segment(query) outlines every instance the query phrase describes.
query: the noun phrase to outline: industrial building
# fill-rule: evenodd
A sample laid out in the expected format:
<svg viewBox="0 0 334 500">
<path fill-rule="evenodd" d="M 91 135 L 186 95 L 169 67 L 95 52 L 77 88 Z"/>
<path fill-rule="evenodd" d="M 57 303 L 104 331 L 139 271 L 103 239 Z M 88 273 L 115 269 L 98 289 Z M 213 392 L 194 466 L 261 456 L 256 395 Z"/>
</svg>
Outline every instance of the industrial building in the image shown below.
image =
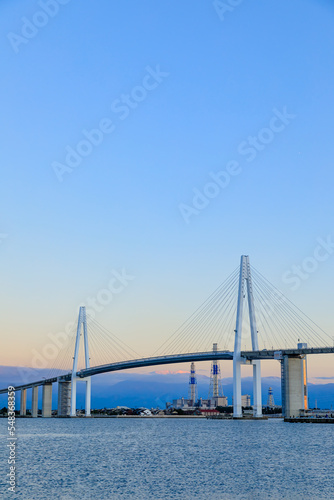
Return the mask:
<svg viewBox="0 0 334 500">
<path fill-rule="evenodd" d="M 251 396 L 247 394 L 243 395 L 241 395 L 241 406 L 244 407 L 250 407 L 251 405 Z M 232 405 L 233 403 L 233 397 L 232 399 Z"/>
<path fill-rule="evenodd" d="M 222 386 L 220 366 L 218 360 L 213 360 L 211 367 L 210 384 L 209 388 L 208 399 L 198 398 L 197 383 L 195 364 L 191 362 L 189 382 L 188 399 L 183 398 L 175 399 L 173 401 L 173 407 L 176 409 L 188 410 L 205 409 L 214 409 L 218 406 L 224 407 L 228 406 L 228 400 L 226 396 L 224 396 Z M 217 344 L 213 343 L 213 352 L 217 352 L 218 348 Z"/>
<path fill-rule="evenodd" d="M 251 405 L 251 399 L 250 395 L 246 394 L 247 395 L 242 395 L 241 398 L 241 403 L 242 407 L 250 407 Z"/>
<path fill-rule="evenodd" d="M 211 367 L 210 382 L 208 398 L 212 405 L 212 407 L 223 406 L 227 406 L 228 402 L 227 397 L 225 397 L 223 393 L 221 376 L 220 365 L 217 360 L 213 360 Z M 213 352 L 218 352 L 218 347 L 217 343 L 213 343 Z"/>
</svg>

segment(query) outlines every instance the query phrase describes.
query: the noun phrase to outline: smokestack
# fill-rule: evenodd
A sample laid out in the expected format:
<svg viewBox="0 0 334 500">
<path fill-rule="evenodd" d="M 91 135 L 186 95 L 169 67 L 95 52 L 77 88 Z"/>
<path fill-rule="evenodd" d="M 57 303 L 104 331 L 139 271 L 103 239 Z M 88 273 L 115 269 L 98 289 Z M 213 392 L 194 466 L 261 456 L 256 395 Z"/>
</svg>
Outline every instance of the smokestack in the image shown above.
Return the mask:
<svg viewBox="0 0 334 500">
<path fill-rule="evenodd" d="M 193 361 L 191 364 L 189 382 L 189 398 L 191 401 L 190 405 L 194 407 L 197 397 L 197 384 L 196 375 L 195 364 Z"/>
</svg>

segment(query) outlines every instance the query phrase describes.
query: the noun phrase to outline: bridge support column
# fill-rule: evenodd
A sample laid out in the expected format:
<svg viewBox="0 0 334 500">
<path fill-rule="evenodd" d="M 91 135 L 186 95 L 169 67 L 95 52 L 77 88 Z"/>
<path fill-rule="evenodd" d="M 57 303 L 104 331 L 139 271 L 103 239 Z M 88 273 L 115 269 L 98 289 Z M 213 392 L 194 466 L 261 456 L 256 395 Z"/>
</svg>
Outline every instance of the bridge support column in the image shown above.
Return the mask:
<svg viewBox="0 0 334 500">
<path fill-rule="evenodd" d="M 25 416 L 26 414 L 26 389 L 21 389 L 20 407 L 20 416 Z"/>
<path fill-rule="evenodd" d="M 71 386 L 71 406 L 70 415 L 71 417 L 75 417 L 76 415 L 76 385 L 77 379 L 72 373 Z"/>
<path fill-rule="evenodd" d="M 71 410 L 71 382 L 58 380 L 58 417 L 65 417 L 70 416 Z"/>
<path fill-rule="evenodd" d="M 34 418 L 38 417 L 38 386 L 33 386 L 32 389 L 32 408 L 31 413 Z"/>
<path fill-rule="evenodd" d="M 72 375 L 71 383 L 70 404 L 70 416 L 75 418 L 76 414 L 76 396 L 77 380 L 84 381 L 86 385 L 85 398 L 85 416 L 91 416 L 91 376 L 84 379 L 79 378 Z"/>
<path fill-rule="evenodd" d="M 242 363 L 241 358 L 241 340 L 242 332 L 243 310 L 243 302 L 245 294 L 245 284 L 244 284 L 246 276 L 245 256 L 242 256 L 240 266 L 239 285 L 237 309 L 234 349 L 233 360 L 233 418 L 242 418 L 241 393 L 241 367 Z"/>
<path fill-rule="evenodd" d="M 282 365 L 281 391 L 282 395 L 282 412 L 285 417 L 296 417 L 300 415 L 302 410 L 308 409 L 307 380 L 307 375 L 306 356 L 300 357 L 294 357 L 284 356 L 283 360 L 281 361 Z"/>
<path fill-rule="evenodd" d="M 88 377 L 86 380 L 86 386 L 85 405 L 85 415 L 86 417 L 91 416 L 91 377 Z"/>
<path fill-rule="evenodd" d="M 45 384 L 43 385 L 42 396 L 42 417 L 51 417 L 52 409 L 52 384 Z"/>
<path fill-rule="evenodd" d="M 253 368 L 253 415 L 256 417 L 262 417 L 262 402 L 261 379 L 261 367 L 260 360 L 255 360 L 252 362 Z"/>
<path fill-rule="evenodd" d="M 71 381 L 72 385 L 71 402 L 71 411 L 70 415 L 73 417 L 76 416 L 76 384 L 78 379 L 77 374 L 78 358 L 79 352 L 79 348 L 81 333 L 81 326 L 83 329 L 84 344 L 85 358 L 85 369 L 90 367 L 87 322 L 86 317 L 86 310 L 83 305 L 79 310 L 79 315 L 78 320 L 76 340 L 73 361 L 72 376 Z M 91 412 L 91 377 L 87 377 L 86 380 L 85 416 L 90 416 Z"/>
<path fill-rule="evenodd" d="M 258 333 L 256 323 L 252 282 L 250 264 L 248 256 L 243 255 L 241 258 L 239 280 L 239 285 L 236 322 L 235 337 L 233 360 L 233 414 L 234 418 L 242 418 L 241 391 L 241 365 L 247 361 L 241 358 L 241 348 L 244 300 L 246 296 L 246 285 L 247 287 L 247 295 L 252 345 L 252 351 L 258 351 Z M 253 362 L 253 412 L 255 417 L 262 417 L 262 412 L 261 376 L 261 368 L 260 359 Z"/>
<path fill-rule="evenodd" d="M 242 418 L 241 392 L 241 368 L 242 362 L 234 357 L 233 360 L 233 418 Z"/>
</svg>

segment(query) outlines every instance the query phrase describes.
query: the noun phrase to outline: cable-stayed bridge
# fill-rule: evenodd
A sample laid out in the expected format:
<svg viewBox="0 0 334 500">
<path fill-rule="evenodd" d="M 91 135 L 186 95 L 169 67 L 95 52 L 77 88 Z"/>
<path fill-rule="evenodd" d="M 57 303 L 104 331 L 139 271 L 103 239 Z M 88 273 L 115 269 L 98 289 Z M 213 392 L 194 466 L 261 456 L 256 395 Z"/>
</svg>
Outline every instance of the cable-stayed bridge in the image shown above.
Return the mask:
<svg viewBox="0 0 334 500">
<path fill-rule="evenodd" d="M 249 256 L 242 256 L 240 265 L 176 331 L 151 356 L 141 357 L 91 317 L 86 317 L 86 307 L 80 307 L 77 327 L 70 332 L 66 345 L 59 352 L 50 368 L 49 375 L 41 380 L 28 381 L 14 389 L 21 392 L 20 415 L 26 415 L 26 390 L 32 388 L 32 417 L 38 417 L 38 387 L 43 386 L 42 407 L 42 417 L 51 416 L 52 383 L 58 383 L 58 416 L 76 416 L 76 385 L 79 380 L 86 381 L 86 393 L 85 414 L 90 417 L 91 399 L 91 377 L 98 374 L 129 369 L 178 363 L 220 360 L 233 361 L 233 402 L 234 418 L 242 417 L 241 398 L 241 366 L 250 363 L 253 368 L 253 380 L 254 416 L 262 417 L 261 372 L 261 360 L 276 359 L 281 362 L 282 384 L 282 403 L 284 416 L 296 416 L 302 410 L 307 408 L 307 374 L 306 355 L 333 353 L 332 338 L 291 302 L 260 273 L 250 265 Z M 213 351 L 211 345 L 217 342 L 221 349 Z M 0 394 L 8 392 L 7 388 L 0 390 Z M 84 367 L 78 366 L 82 358 Z"/>
</svg>

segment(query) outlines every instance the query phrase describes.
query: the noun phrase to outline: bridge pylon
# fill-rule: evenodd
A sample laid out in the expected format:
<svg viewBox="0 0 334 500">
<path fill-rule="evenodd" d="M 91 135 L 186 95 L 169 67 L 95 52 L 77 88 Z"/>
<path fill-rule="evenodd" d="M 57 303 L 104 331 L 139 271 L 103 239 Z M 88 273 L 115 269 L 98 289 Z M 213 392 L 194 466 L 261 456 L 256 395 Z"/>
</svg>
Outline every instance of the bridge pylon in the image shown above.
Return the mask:
<svg viewBox="0 0 334 500">
<path fill-rule="evenodd" d="M 76 384 L 78 379 L 83 380 L 76 375 L 78 368 L 77 370 L 80 341 L 81 335 L 81 328 L 83 331 L 84 341 L 85 363 L 85 368 L 90 368 L 89 348 L 88 343 L 88 335 L 86 315 L 86 310 L 85 306 L 80 306 L 79 313 L 75 347 L 71 380 L 71 411 L 70 416 L 72 417 L 76 416 Z M 91 416 L 91 376 L 85 378 L 86 385 L 85 404 L 85 416 Z"/>
<path fill-rule="evenodd" d="M 252 348 L 253 351 L 258 351 L 258 335 L 255 315 L 253 291 L 249 256 L 242 255 L 240 265 L 239 285 L 238 296 L 235 338 L 233 361 L 233 416 L 236 418 L 242 418 L 241 391 L 241 365 L 246 363 L 241 354 L 242 327 L 243 319 L 243 308 L 246 295 L 246 287 L 247 292 L 250 328 L 251 332 Z M 255 417 L 262 417 L 261 373 L 261 367 L 260 360 L 252 360 L 251 363 L 253 366 L 253 408 Z"/>
</svg>

